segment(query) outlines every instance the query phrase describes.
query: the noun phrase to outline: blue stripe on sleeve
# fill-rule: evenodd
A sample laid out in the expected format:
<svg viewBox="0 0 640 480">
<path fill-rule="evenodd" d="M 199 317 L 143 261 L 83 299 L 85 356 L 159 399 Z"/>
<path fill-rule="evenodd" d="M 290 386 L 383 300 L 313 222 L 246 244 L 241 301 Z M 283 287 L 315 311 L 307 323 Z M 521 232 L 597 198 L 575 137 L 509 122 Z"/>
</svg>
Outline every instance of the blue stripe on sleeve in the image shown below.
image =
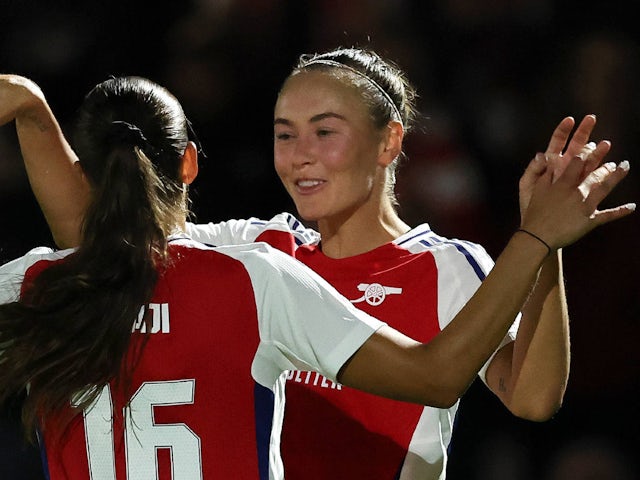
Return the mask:
<svg viewBox="0 0 640 480">
<path fill-rule="evenodd" d="M 418 242 L 429 247 L 438 244 L 444 244 L 453 245 L 459 252 L 463 254 L 479 279 L 481 282 L 486 278 L 486 274 L 480 266 L 478 262 L 471 252 L 466 248 L 464 244 L 452 241 L 442 241 L 430 242 L 423 239 Z"/>
</svg>

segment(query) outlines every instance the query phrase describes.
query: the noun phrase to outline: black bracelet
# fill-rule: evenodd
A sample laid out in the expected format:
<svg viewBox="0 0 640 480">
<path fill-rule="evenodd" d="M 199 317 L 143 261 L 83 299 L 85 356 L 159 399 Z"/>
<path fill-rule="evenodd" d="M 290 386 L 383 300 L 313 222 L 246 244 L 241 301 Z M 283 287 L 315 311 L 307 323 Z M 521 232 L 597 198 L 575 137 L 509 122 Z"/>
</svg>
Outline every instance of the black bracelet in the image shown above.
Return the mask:
<svg viewBox="0 0 640 480">
<path fill-rule="evenodd" d="M 543 240 L 543 239 L 531 232 L 524 229 L 519 229 L 515 231 L 517 232 L 521 232 L 525 233 L 534 238 L 540 242 L 546 247 L 548 251 L 547 256 L 551 255 L 552 250 L 548 243 Z"/>
</svg>

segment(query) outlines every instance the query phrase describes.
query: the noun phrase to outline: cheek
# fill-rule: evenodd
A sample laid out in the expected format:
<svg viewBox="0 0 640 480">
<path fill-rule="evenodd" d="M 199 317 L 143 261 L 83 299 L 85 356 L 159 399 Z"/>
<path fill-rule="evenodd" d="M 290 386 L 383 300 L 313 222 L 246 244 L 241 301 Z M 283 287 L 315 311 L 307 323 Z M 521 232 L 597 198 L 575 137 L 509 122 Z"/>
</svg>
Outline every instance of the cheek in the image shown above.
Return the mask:
<svg viewBox="0 0 640 480">
<path fill-rule="evenodd" d="M 274 168 L 281 180 L 287 171 L 287 167 L 289 163 L 286 156 L 282 150 L 278 147 L 274 147 L 273 157 L 274 161 Z"/>
<path fill-rule="evenodd" d="M 327 168 L 333 171 L 339 172 L 351 170 L 356 167 L 357 157 L 354 152 L 347 142 L 335 141 L 337 142 L 328 142 L 321 146 L 322 156 L 322 162 L 325 166 Z"/>
</svg>

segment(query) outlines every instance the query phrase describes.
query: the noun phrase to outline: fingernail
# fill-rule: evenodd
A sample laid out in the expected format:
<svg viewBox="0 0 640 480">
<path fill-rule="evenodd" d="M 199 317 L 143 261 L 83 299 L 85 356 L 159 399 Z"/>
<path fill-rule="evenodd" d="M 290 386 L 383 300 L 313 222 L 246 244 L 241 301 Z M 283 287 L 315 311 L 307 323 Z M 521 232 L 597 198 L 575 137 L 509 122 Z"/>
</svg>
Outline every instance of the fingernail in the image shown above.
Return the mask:
<svg viewBox="0 0 640 480">
<path fill-rule="evenodd" d="M 621 170 L 627 171 L 630 169 L 630 165 L 628 161 L 626 160 L 623 161 L 619 163 L 618 168 L 623 169 Z"/>
<path fill-rule="evenodd" d="M 611 172 L 612 172 L 616 170 L 616 164 L 613 162 L 608 162 L 604 164 L 604 167 Z"/>
<path fill-rule="evenodd" d="M 535 160 L 538 162 L 546 162 L 546 157 L 543 153 L 538 152 L 535 156 Z"/>
<path fill-rule="evenodd" d="M 625 205 L 624 204 L 624 209 L 625 208 L 631 211 L 635 211 L 636 207 L 636 204 L 634 203 L 629 203 Z"/>
</svg>

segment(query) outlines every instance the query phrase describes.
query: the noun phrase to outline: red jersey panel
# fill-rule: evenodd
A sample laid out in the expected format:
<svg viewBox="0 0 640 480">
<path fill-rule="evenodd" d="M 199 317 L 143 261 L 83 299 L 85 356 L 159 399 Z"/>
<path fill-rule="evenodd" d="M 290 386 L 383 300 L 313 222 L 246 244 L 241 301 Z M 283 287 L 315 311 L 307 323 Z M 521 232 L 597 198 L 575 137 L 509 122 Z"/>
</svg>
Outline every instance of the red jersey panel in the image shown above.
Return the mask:
<svg viewBox="0 0 640 480">
<path fill-rule="evenodd" d="M 473 294 L 494 263 L 482 247 L 474 243 L 438 236 L 424 223 L 394 241 L 361 255 L 340 259 L 331 259 L 322 254 L 318 232 L 305 228 L 294 216 L 284 213 L 265 221 L 257 219 L 233 220 L 218 224 L 188 225 L 188 230 L 195 238 L 212 243 L 239 243 L 256 240 L 264 241 L 294 256 L 326 279 L 356 307 L 371 314 L 418 341 L 427 342 L 450 322 Z M 444 475 L 447 455 L 457 404 L 449 409 L 424 407 L 374 396 L 334 383 L 315 372 L 292 371 L 287 375 L 285 411 L 281 447 L 287 480 L 396 479 L 437 479 Z"/>
<path fill-rule="evenodd" d="M 105 389 L 95 406 L 76 420 L 62 446 L 50 444 L 44 436 L 50 479 L 115 478 L 172 480 L 202 478 L 259 478 L 258 447 L 256 440 L 256 422 L 270 419 L 257 419 L 254 395 L 255 383 L 249 374 L 254 354 L 259 342 L 256 312 L 250 278 L 241 263 L 231 258 L 204 250 L 172 247 L 175 266 L 167 270 L 159 281 L 150 306 L 153 316 L 153 326 L 141 360 L 134 373 L 130 408 L 125 409 L 126 397 L 114 386 Z M 215 271 L 225 271 L 216 280 Z M 142 335 L 138 328 L 133 335 Z"/>
<path fill-rule="evenodd" d="M 143 353 L 135 368 L 130 390 L 124 393 L 114 384 L 106 385 L 93 405 L 76 417 L 59 442 L 44 425 L 42 442 L 46 451 L 45 469 L 51 480 L 70 479 L 114 480 L 119 479 L 283 479 L 278 440 L 284 405 L 282 372 L 291 369 L 310 369 L 334 379 L 341 366 L 383 324 L 354 307 L 323 279 L 287 255 L 263 244 L 214 249 L 187 239 L 174 239 L 170 246 L 171 263 L 161 275 L 148 308 L 151 313 L 150 325 L 132 318 L 133 341 L 148 337 Z M 18 299 L 19 277 L 26 289 L 39 272 L 72 251 L 29 255 L 0 267 L 0 298 L 3 302 Z"/>
<path fill-rule="evenodd" d="M 286 405 L 282 438 L 282 454 L 287 479 L 346 479 L 350 478 L 395 479 L 402 465 L 416 426 L 423 412 L 422 406 L 382 398 L 344 386 L 332 388 L 306 381 L 297 376 L 288 379 L 286 386 Z M 427 342 L 440 331 L 437 319 L 437 272 L 433 257 L 429 252 L 415 255 L 393 244 L 387 244 L 371 252 L 346 259 L 336 260 L 327 257 L 315 246 L 298 248 L 296 257 L 324 277 L 359 308 L 382 318 L 393 319 L 393 327 L 421 342 Z"/>
</svg>

